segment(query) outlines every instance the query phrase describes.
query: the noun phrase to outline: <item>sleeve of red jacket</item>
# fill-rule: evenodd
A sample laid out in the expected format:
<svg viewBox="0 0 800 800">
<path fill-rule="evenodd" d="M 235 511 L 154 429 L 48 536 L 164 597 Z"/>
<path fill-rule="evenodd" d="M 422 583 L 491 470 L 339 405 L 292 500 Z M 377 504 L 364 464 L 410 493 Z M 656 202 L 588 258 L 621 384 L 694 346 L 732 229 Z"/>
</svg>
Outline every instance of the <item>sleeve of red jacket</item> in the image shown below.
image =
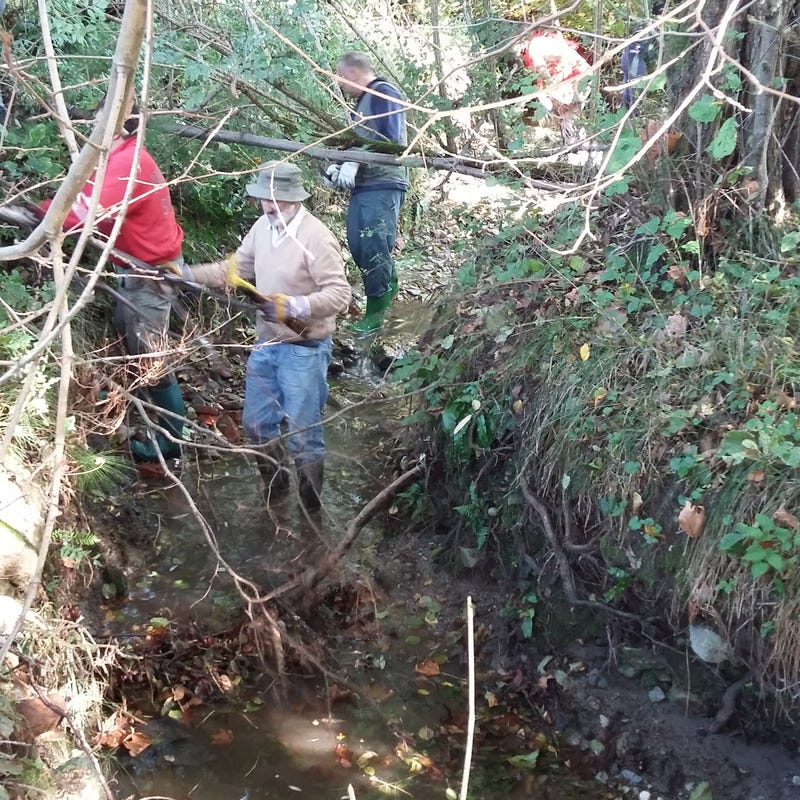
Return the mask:
<svg viewBox="0 0 800 800">
<path fill-rule="evenodd" d="M 127 147 L 111 153 L 107 164 L 99 200 L 98 217 L 112 218 L 116 216 L 126 192 L 132 165 Z M 86 218 L 94 187 L 94 176 L 91 177 L 78 194 L 64 223 L 64 229 L 80 228 Z M 142 150 L 140 156 L 140 168 L 148 171 L 149 163 L 152 159 L 146 151 Z M 46 200 L 39 205 L 45 211 L 50 207 L 52 200 Z M 134 196 L 138 193 L 134 188 Z M 114 210 L 109 214 L 109 208 Z"/>
</svg>

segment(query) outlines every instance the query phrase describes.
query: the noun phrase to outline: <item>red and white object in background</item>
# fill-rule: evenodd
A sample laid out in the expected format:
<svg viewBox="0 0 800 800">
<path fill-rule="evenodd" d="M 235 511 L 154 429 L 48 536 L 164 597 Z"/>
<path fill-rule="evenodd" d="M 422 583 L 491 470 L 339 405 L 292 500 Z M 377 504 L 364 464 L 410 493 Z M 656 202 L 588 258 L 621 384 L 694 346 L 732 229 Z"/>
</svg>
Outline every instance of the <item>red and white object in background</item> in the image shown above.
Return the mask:
<svg viewBox="0 0 800 800">
<path fill-rule="evenodd" d="M 535 70 L 541 76 L 537 82 L 540 88 L 548 88 L 547 93 L 539 97 L 548 109 L 557 113 L 557 105 L 571 106 L 584 103 L 587 93 L 579 91 L 578 80 L 589 73 L 591 68 L 588 62 L 578 51 L 579 44 L 555 32 L 536 32 L 520 52 L 520 57 L 525 67 Z"/>
</svg>

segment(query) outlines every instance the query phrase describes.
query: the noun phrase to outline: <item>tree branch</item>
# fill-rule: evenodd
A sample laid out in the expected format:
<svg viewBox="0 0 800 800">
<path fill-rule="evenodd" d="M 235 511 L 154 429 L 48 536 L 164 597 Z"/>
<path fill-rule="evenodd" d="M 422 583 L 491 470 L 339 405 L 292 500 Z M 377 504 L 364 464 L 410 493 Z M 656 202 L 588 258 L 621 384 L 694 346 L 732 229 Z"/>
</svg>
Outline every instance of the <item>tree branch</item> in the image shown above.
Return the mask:
<svg viewBox="0 0 800 800">
<path fill-rule="evenodd" d="M 23 242 L 0 248 L 0 261 L 4 261 L 26 257 L 40 249 L 45 242 L 61 235 L 63 224 L 76 197 L 95 169 L 101 150 L 108 150 L 115 131 L 120 129 L 124 121 L 124 105 L 133 85 L 133 81 L 146 26 L 148 0 L 128 0 L 125 6 L 118 39 L 112 63 L 108 95 L 110 102 L 106 103 L 86 144 L 81 150 L 57 192 L 50 207 L 41 223 Z"/>
</svg>

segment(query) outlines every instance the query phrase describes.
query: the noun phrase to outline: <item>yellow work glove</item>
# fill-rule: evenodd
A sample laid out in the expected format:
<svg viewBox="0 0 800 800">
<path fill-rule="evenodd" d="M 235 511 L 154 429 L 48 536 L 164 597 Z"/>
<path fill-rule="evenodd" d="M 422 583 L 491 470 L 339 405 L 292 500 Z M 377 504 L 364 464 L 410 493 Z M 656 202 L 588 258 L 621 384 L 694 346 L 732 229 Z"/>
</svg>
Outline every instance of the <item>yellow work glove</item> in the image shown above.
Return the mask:
<svg viewBox="0 0 800 800">
<path fill-rule="evenodd" d="M 160 269 L 165 269 L 186 281 L 193 282 L 194 278 L 190 267 L 182 261 L 171 261 L 160 265 Z"/>
<path fill-rule="evenodd" d="M 307 320 L 310 315 L 310 305 L 307 296 L 291 296 L 283 294 L 272 294 L 266 296 L 263 301 L 258 307 L 260 313 L 269 321 L 285 324 L 289 320 Z"/>
</svg>

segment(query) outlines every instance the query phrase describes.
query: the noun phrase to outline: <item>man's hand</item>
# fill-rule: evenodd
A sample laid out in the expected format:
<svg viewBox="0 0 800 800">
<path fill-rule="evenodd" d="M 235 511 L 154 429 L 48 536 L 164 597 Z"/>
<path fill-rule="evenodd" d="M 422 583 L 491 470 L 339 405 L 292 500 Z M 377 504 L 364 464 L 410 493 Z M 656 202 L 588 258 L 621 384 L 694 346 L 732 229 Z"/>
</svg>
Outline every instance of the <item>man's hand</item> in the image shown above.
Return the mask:
<svg viewBox="0 0 800 800">
<path fill-rule="evenodd" d="M 324 181 L 325 185 L 329 188 L 337 188 L 349 190 L 354 188 L 356 177 L 360 164 L 353 162 L 346 162 L 342 164 L 331 164 L 326 170 Z"/>
<path fill-rule="evenodd" d="M 185 281 L 189 282 L 193 282 L 195 281 L 193 273 L 191 269 L 183 260 L 168 262 L 162 265 L 162 268 L 168 270 L 175 275 Z"/>
<path fill-rule="evenodd" d="M 351 189 L 355 187 L 356 176 L 360 166 L 360 164 L 356 162 L 344 162 L 339 169 L 336 184 L 339 188 L 347 189 Z"/>
<path fill-rule="evenodd" d="M 337 183 L 339 175 L 340 165 L 338 164 L 330 164 L 325 171 L 325 175 L 323 177 L 323 184 L 326 188 L 331 189 L 337 188 Z"/>
<path fill-rule="evenodd" d="M 272 294 L 265 297 L 264 302 L 258 306 L 259 312 L 264 316 L 266 320 L 285 324 L 289 320 L 307 320 L 310 316 L 310 306 L 307 296 L 290 296 L 283 294 Z"/>
</svg>

